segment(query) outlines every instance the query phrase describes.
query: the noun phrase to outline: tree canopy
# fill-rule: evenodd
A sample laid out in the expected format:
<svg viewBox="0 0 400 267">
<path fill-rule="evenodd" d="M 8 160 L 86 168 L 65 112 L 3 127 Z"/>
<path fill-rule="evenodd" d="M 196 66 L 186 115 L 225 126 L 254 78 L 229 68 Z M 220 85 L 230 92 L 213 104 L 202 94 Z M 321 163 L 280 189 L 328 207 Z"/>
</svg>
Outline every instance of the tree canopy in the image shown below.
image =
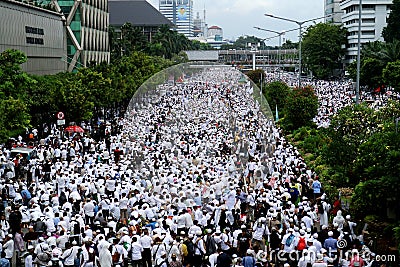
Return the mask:
<svg viewBox="0 0 400 267">
<path fill-rule="evenodd" d="M 304 126 L 309 126 L 313 124 L 312 119 L 317 115 L 318 105 L 318 99 L 315 94 L 314 89 L 310 86 L 299 88 L 295 88 L 291 91 L 289 93 L 285 100 L 284 112 L 285 116 L 282 126 L 287 130 L 294 130 Z"/>
<path fill-rule="evenodd" d="M 382 34 L 383 37 L 386 42 L 392 42 L 395 40 L 400 40 L 400 0 L 393 0 L 393 2 L 391 6 L 391 11 L 389 16 L 387 19 L 387 26 L 383 29 Z"/>
<path fill-rule="evenodd" d="M 364 44 L 361 51 L 360 84 L 369 88 L 370 89 L 375 89 L 384 85 L 392 86 L 396 91 L 400 90 L 398 83 L 396 85 L 396 77 L 400 75 L 398 72 L 396 61 L 400 61 L 400 41 L 395 39 L 390 43 L 381 42 L 377 41 Z M 354 61 L 348 68 L 351 77 L 354 81 L 356 78 L 356 61 Z"/>
<path fill-rule="evenodd" d="M 276 113 L 276 108 L 278 109 L 278 112 L 281 118 L 285 114 L 282 114 L 283 111 L 286 103 L 286 99 L 287 97 L 290 93 L 291 89 L 286 83 L 279 81 L 275 81 L 270 83 L 265 86 L 263 91 L 267 101 L 270 106 L 271 110 Z"/>
<path fill-rule="evenodd" d="M 126 23 L 120 27 L 120 32 L 118 32 L 112 27 L 110 27 L 109 32 L 111 59 L 113 60 L 117 60 L 124 56 L 128 56 L 135 52 L 144 52 L 151 56 L 159 56 L 168 59 L 175 57 L 183 50 L 212 50 L 212 47 L 208 44 L 204 44 L 198 41 L 192 41 L 185 37 L 184 35 L 170 29 L 169 25 L 162 25 L 158 30 L 156 34 L 152 36 L 151 40 L 148 40 L 148 38 L 139 27 L 134 27 L 131 23 Z"/>
<path fill-rule="evenodd" d="M 21 52 L 17 50 L 5 50 L 0 55 L 0 140 L 5 140 L 7 137 L 18 134 L 24 131 L 30 124 L 30 117 L 28 108 L 29 100 L 27 93 L 27 89 L 34 85 L 36 81 L 23 72 L 20 65 L 26 62 L 26 56 Z"/>
<path fill-rule="evenodd" d="M 319 23 L 309 27 L 303 37 L 302 42 L 302 50 L 304 63 L 309 70 L 312 71 L 314 76 L 320 79 L 326 79 L 334 75 L 334 71 L 341 68 L 341 63 L 345 52 L 344 48 L 347 42 L 346 33 L 346 29 L 341 26 L 328 23 Z"/>
</svg>

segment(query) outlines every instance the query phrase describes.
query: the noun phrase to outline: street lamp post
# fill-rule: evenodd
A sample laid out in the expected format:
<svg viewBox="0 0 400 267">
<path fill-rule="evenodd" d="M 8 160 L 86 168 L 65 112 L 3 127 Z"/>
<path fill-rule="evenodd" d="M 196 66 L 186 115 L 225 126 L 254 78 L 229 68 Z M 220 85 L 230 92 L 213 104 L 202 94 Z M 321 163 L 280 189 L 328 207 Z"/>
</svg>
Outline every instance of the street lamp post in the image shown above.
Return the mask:
<svg viewBox="0 0 400 267">
<path fill-rule="evenodd" d="M 283 17 L 280 17 L 269 14 L 264 14 L 265 16 L 273 18 L 291 22 L 296 23 L 299 27 L 299 66 L 298 85 L 299 89 L 301 86 L 301 80 L 302 62 L 302 53 L 301 49 L 302 33 L 302 27 L 305 23 L 316 20 L 325 18 L 330 16 L 332 15 L 329 15 L 321 17 L 311 19 L 302 21 L 297 21 L 292 19 L 288 19 Z"/>
<path fill-rule="evenodd" d="M 362 11 L 362 0 L 360 0 L 359 3 L 359 11 L 358 33 L 358 44 L 357 51 L 358 49 L 357 60 L 357 68 L 356 87 L 356 103 L 357 105 L 359 104 L 359 100 L 360 82 L 360 70 L 361 50 L 361 35 Z"/>
<path fill-rule="evenodd" d="M 277 34 L 277 35 L 279 38 L 278 56 L 279 76 L 279 80 L 281 77 L 281 68 L 282 70 L 281 61 L 281 52 L 282 40 L 281 42 L 282 35 L 283 35 L 288 32 L 290 32 L 296 30 L 297 30 L 297 28 L 295 29 L 279 32 L 277 31 L 266 29 L 259 27 L 253 27 L 256 29 L 260 30 Z M 273 38 L 272 36 L 271 38 Z"/>
<path fill-rule="evenodd" d="M 252 60 L 253 58 L 253 70 L 257 69 L 256 68 L 256 54 L 258 50 L 257 48 L 260 46 L 260 43 L 248 43 L 248 47 L 250 48 L 250 52 L 253 54 Z"/>
</svg>

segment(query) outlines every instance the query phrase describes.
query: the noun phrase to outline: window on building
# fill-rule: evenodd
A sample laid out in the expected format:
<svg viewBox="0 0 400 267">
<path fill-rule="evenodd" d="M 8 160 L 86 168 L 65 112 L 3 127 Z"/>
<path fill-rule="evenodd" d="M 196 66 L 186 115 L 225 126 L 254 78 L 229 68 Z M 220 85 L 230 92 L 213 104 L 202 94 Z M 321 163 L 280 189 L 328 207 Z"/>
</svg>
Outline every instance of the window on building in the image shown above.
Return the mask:
<svg viewBox="0 0 400 267">
<path fill-rule="evenodd" d="M 375 5 L 367 4 L 366 5 L 362 5 L 362 9 L 365 10 L 375 10 Z"/>
<path fill-rule="evenodd" d="M 26 43 L 29 44 L 35 44 L 44 45 L 44 42 L 43 38 L 42 38 L 26 37 Z"/>
<path fill-rule="evenodd" d="M 25 26 L 25 32 L 31 34 L 45 35 L 44 34 L 44 29 L 27 26 Z"/>
<path fill-rule="evenodd" d="M 375 23 L 375 18 L 368 18 L 366 19 L 362 19 L 362 23 Z"/>
<path fill-rule="evenodd" d="M 373 30 L 369 30 L 371 31 L 362 31 L 362 35 L 371 35 L 375 36 L 375 31 Z"/>
</svg>

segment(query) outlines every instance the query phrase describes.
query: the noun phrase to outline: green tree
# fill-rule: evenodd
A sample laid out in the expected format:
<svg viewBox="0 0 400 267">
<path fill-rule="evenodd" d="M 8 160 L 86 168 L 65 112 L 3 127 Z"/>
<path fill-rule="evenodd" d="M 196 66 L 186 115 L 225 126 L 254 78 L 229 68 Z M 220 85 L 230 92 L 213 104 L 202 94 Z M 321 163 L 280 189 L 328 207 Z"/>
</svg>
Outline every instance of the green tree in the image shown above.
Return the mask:
<svg viewBox="0 0 400 267">
<path fill-rule="evenodd" d="M 286 40 L 284 44 L 282 44 L 282 49 L 297 49 L 298 47 L 298 42 L 293 42 L 290 40 Z"/>
<path fill-rule="evenodd" d="M 0 55 L 0 133 L 0 141 L 4 141 L 9 137 L 24 131 L 30 124 L 30 118 L 28 106 L 27 88 L 34 85 L 36 81 L 28 76 L 25 72 L 23 72 L 20 65 L 26 62 L 27 58 L 23 53 L 17 50 L 5 50 Z"/>
<path fill-rule="evenodd" d="M 284 113 L 285 115 L 283 123 L 283 127 L 288 130 L 294 130 L 299 128 L 303 126 L 309 126 L 313 125 L 312 119 L 317 115 L 318 105 L 318 99 L 312 87 L 307 86 L 302 88 L 294 88 L 288 95 L 286 99 L 286 103 L 284 109 Z"/>
<path fill-rule="evenodd" d="M 26 104 L 23 100 L 19 99 L 15 99 L 12 97 L 8 98 L 0 101 L 0 141 L 2 142 L 6 141 L 10 137 L 15 136 L 23 132 L 26 128 L 30 126 L 30 117 L 28 108 Z"/>
<path fill-rule="evenodd" d="M 382 34 L 383 37 L 386 42 L 393 42 L 394 39 L 400 40 L 400 0 L 393 0 L 393 4 L 391 6 L 391 11 L 389 16 L 387 20 L 387 26 L 383 29 Z"/>
<path fill-rule="evenodd" d="M 179 52 L 178 54 L 174 54 L 171 60 L 173 62 L 176 64 L 179 64 L 184 63 L 189 61 L 189 59 L 187 55 L 187 54 L 183 51 Z"/>
<path fill-rule="evenodd" d="M 390 43 L 385 43 L 382 50 L 378 53 L 378 56 L 381 61 L 386 65 L 387 63 L 392 62 L 398 60 L 400 60 L 400 40 L 396 40 L 398 39 L 394 40 Z"/>
<path fill-rule="evenodd" d="M 112 27 L 109 28 L 109 33 L 110 47 L 111 57 L 112 61 L 120 58 L 123 56 L 128 56 L 134 51 L 142 51 L 148 48 L 149 42 L 140 27 L 134 27 L 131 23 L 127 23 L 123 24 L 118 32 Z"/>
<path fill-rule="evenodd" d="M 312 71 L 314 76 L 321 79 L 326 79 L 333 75 L 335 70 L 341 68 L 341 63 L 346 50 L 343 47 L 347 44 L 346 29 L 341 26 L 328 23 L 319 23 L 309 27 L 302 40 L 302 50 L 305 64 L 308 69 Z"/>
<path fill-rule="evenodd" d="M 220 48 L 226 50 L 231 49 L 244 50 L 249 49 L 248 45 L 249 43 L 256 44 L 262 44 L 262 39 L 259 38 L 254 36 L 241 36 L 231 45 L 227 45 Z"/>
<path fill-rule="evenodd" d="M 163 57 L 167 59 L 172 59 L 173 55 L 178 54 L 182 51 L 190 48 L 192 43 L 182 34 L 179 34 L 178 32 L 170 30 L 169 25 L 162 25 L 159 29 L 155 36 L 154 35 L 153 42 L 150 44 L 149 49 L 150 55 Z"/>
<path fill-rule="evenodd" d="M 361 53 L 361 57 L 364 58 L 370 58 L 379 59 L 380 57 L 379 53 L 380 54 L 384 48 L 386 44 L 386 43 L 379 41 L 375 41 L 373 42 L 369 42 L 365 44 L 362 45 Z"/>
<path fill-rule="evenodd" d="M 288 95 L 289 95 L 291 90 L 289 86 L 285 83 L 280 81 L 275 81 L 270 83 L 265 86 L 263 91 L 267 101 L 270 106 L 271 110 L 275 113 L 276 109 L 277 106 L 280 117 L 285 114 L 282 114 L 283 111 L 286 103 L 286 99 Z"/>
<path fill-rule="evenodd" d="M 0 99 L 5 98 L 12 97 L 16 99 L 19 98 L 25 101 L 26 97 L 26 93 L 25 89 L 35 83 L 35 80 L 30 78 L 22 69 L 20 65 L 26 62 L 27 58 L 23 52 L 16 50 L 4 50 L 0 55 Z"/>
<path fill-rule="evenodd" d="M 89 96 L 90 101 L 93 102 L 95 107 L 100 108 L 106 108 L 111 106 L 112 102 L 111 92 L 110 88 L 111 84 L 111 80 L 108 78 L 104 78 L 102 73 L 93 70 L 93 69 L 86 68 L 81 70 L 77 73 L 76 78 L 81 81 L 82 85 L 83 83 L 87 89 Z"/>
<path fill-rule="evenodd" d="M 382 76 L 382 72 L 384 67 L 383 63 L 379 60 L 374 58 L 366 58 L 361 61 L 360 78 L 360 84 L 364 86 L 368 86 L 369 88 L 374 89 L 384 84 Z"/>
<path fill-rule="evenodd" d="M 400 41 L 394 39 L 392 43 L 386 43 L 377 41 L 368 43 L 363 46 L 361 52 L 360 84 L 364 86 L 368 86 L 369 88 L 374 89 L 389 81 L 385 81 L 383 77 L 383 71 L 386 66 L 390 63 L 400 59 Z M 354 81 L 356 78 L 356 60 L 349 65 L 348 70 L 350 72 L 350 76 Z"/>
<path fill-rule="evenodd" d="M 384 70 L 383 71 L 383 78 L 387 85 L 391 86 L 398 92 L 400 92 L 400 60 L 396 60 L 398 61 L 388 63 Z"/>
<path fill-rule="evenodd" d="M 355 174 L 352 172 L 354 162 L 359 154 L 359 150 L 361 145 L 366 142 L 371 135 L 380 130 L 378 118 L 373 109 L 369 108 L 366 104 L 355 105 L 348 106 L 339 111 L 336 115 L 332 117 L 331 124 L 327 130 L 327 134 L 330 141 L 323 152 L 324 160 L 331 166 L 345 175 L 345 181 L 339 181 L 341 186 L 345 186 L 347 182 L 355 186 L 359 181 Z"/>
<path fill-rule="evenodd" d="M 214 49 L 210 44 L 198 41 L 199 40 L 192 40 L 191 42 L 190 49 L 193 50 L 214 50 Z"/>
<path fill-rule="evenodd" d="M 360 147 L 358 156 L 354 164 L 355 166 L 354 172 L 356 173 L 361 181 L 355 188 L 355 192 L 352 198 L 352 209 L 355 214 L 361 217 L 371 214 L 377 215 L 385 218 L 387 209 L 393 203 L 397 204 L 400 200 L 400 189 L 396 185 L 400 183 L 400 177 L 398 174 L 400 170 L 400 135 L 394 131 L 386 131 L 375 133 L 364 143 Z M 400 218 L 400 215 L 397 210 L 396 218 Z M 389 203 L 387 199 L 391 200 Z M 392 206 L 391 209 L 396 208 Z"/>
<path fill-rule="evenodd" d="M 376 79 L 372 77 L 380 78 L 377 76 L 381 76 L 383 68 L 385 67 L 387 63 L 386 61 L 382 61 L 380 53 L 384 50 L 386 43 L 378 41 L 373 42 L 369 42 L 363 45 L 361 51 L 361 58 L 360 81 L 360 85 L 366 85 L 372 88 L 374 86 L 369 83 L 364 81 L 364 77 L 370 79 Z M 356 80 L 357 72 L 357 61 L 353 61 L 347 68 L 351 79 Z M 363 73 L 363 70 L 369 71 L 368 66 L 373 68 L 374 72 L 372 76 Z M 370 66 L 370 63 L 372 64 L 372 62 L 376 62 L 378 66 Z M 368 60 L 371 62 L 365 63 L 363 63 Z"/>
<path fill-rule="evenodd" d="M 70 121 L 78 122 L 87 120 L 91 118 L 93 114 L 94 104 L 91 100 L 90 92 L 88 91 L 88 87 L 83 84 L 82 80 L 72 76 L 70 76 L 65 80 L 60 88 L 61 93 L 59 94 L 65 96 L 62 100 L 60 110 L 65 110 L 65 114 L 66 120 Z"/>
<path fill-rule="evenodd" d="M 260 85 L 261 84 L 261 80 L 265 81 L 266 76 L 265 72 L 261 69 L 257 69 L 255 70 L 251 70 L 246 73 L 246 74 L 252 81 L 258 85 Z"/>
<path fill-rule="evenodd" d="M 58 76 L 54 75 L 47 75 L 43 76 L 32 76 L 38 82 L 26 89 L 29 101 L 29 113 L 32 117 L 32 125 L 41 125 L 42 123 L 46 123 L 51 122 L 55 120 L 55 113 L 63 110 L 58 110 L 58 107 L 56 103 L 58 98 L 60 97 L 59 93 L 59 89 L 62 84 Z"/>
</svg>

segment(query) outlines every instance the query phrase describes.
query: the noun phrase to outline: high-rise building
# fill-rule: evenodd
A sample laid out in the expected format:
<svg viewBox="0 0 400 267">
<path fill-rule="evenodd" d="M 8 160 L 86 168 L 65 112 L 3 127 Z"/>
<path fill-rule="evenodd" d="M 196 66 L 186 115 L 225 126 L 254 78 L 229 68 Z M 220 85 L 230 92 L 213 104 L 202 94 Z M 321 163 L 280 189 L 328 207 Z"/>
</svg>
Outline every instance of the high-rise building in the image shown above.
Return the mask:
<svg viewBox="0 0 400 267">
<path fill-rule="evenodd" d="M 324 4 L 325 16 L 330 16 L 325 18 L 325 22 L 330 22 L 336 24 L 341 24 L 342 20 L 341 19 L 343 12 L 343 10 L 341 10 L 340 5 L 341 0 L 324 0 Z"/>
<path fill-rule="evenodd" d="M 392 2 L 392 0 L 363 0 L 361 14 L 361 44 L 377 41 L 383 41 L 382 32 L 383 29 L 387 24 L 386 20 L 389 15 Z M 344 12 L 342 16 L 342 22 L 344 26 L 348 31 L 348 44 L 345 63 L 350 63 L 357 59 L 358 43 L 359 8 L 359 0 L 342 0 L 340 3 L 340 7 Z"/>
<path fill-rule="evenodd" d="M 187 37 L 192 37 L 194 36 L 193 32 L 194 28 L 193 9 L 193 0 L 159 0 L 159 11 L 166 17 L 174 24 L 174 28 L 178 33 L 182 33 Z"/>
<path fill-rule="evenodd" d="M 193 34 L 194 32 L 194 37 L 200 37 L 205 35 L 204 32 L 204 22 L 202 18 L 200 18 L 200 14 L 198 11 L 195 19 L 194 17 L 194 27 Z"/>
<path fill-rule="evenodd" d="M 66 59 L 68 63 L 68 71 L 72 71 L 78 68 L 88 66 L 91 62 L 99 63 L 104 61 L 109 62 L 110 58 L 108 31 L 109 21 L 108 4 L 108 0 L 40 0 L 40 4 L 48 3 L 54 5 L 56 10 L 64 15 L 67 34 L 67 52 Z"/>
</svg>

